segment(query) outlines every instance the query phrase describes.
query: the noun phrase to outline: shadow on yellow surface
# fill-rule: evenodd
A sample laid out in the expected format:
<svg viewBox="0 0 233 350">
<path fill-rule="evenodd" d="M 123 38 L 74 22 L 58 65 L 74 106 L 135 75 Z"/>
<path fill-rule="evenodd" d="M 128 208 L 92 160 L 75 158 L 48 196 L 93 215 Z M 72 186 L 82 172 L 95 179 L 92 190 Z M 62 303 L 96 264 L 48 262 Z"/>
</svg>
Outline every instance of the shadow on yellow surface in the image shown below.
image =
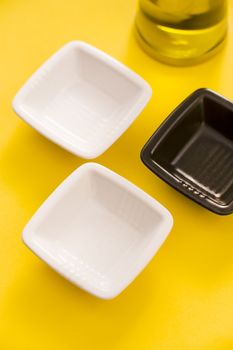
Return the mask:
<svg viewBox="0 0 233 350">
<path fill-rule="evenodd" d="M 30 269 L 26 263 L 21 266 L 20 278 L 14 280 L 14 288 L 6 295 L 4 308 L 2 314 L 5 323 L 14 325 L 21 324 L 23 314 L 23 327 L 30 333 L 30 337 L 36 336 L 37 332 L 37 327 L 43 327 L 43 336 L 49 335 L 48 342 L 55 347 L 60 345 L 60 339 L 63 339 L 63 346 L 65 346 L 64 339 L 68 338 L 75 343 L 75 339 L 77 336 L 79 345 L 84 348 L 100 346 L 104 348 L 111 348 L 112 340 L 114 338 L 114 344 L 113 348 L 126 337 L 133 332 L 134 327 L 140 323 L 140 319 L 147 309 L 150 308 L 150 301 L 152 297 L 156 297 L 155 288 L 151 289 L 147 283 L 147 279 L 145 274 L 143 280 L 139 277 L 132 287 L 128 288 L 123 294 L 116 299 L 107 301 L 100 300 L 92 296 L 71 284 L 47 266 L 35 258 L 30 257 Z M 13 321 L 8 311 L 8 305 L 14 305 L 14 310 L 15 316 Z M 137 299 L 134 298 L 135 288 L 137 291 Z M 91 330 L 91 334 L 87 336 L 87 329 Z M 27 349 L 27 338 L 24 343 Z M 13 292 L 17 288 L 17 295 Z M 56 326 L 54 329 L 54 322 L 56 322 Z M 64 300 L 64 293 L 66 297 Z"/>
<path fill-rule="evenodd" d="M 18 196 L 21 204 L 30 210 L 35 210 L 38 206 L 55 188 L 59 183 L 75 169 L 85 161 L 80 158 L 76 157 L 54 144 L 25 124 L 21 123 L 19 125 L 3 150 L 0 158 L 1 172 L 1 178 L 11 190 L 14 193 Z"/>
</svg>

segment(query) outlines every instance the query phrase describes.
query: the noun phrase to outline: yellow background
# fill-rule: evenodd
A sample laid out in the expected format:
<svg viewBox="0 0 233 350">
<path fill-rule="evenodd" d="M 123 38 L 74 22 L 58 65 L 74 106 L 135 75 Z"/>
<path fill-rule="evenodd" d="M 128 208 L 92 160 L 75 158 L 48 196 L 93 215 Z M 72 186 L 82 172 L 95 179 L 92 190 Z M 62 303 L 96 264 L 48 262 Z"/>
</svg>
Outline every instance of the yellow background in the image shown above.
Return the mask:
<svg viewBox="0 0 233 350">
<path fill-rule="evenodd" d="M 187 68 L 175 68 L 158 63 L 146 55 L 137 45 L 132 31 L 137 0 L 0 0 L 0 207 L 0 350 L 102 349 L 123 350 L 135 349 L 148 350 L 233 350 L 233 216 L 222 217 L 209 212 L 178 193 L 155 176 L 141 163 L 139 154 L 143 145 L 172 109 L 194 90 L 200 87 L 209 87 L 233 99 L 233 32 L 230 26 L 227 45 L 217 56 L 203 64 Z M 23 245 L 21 239 L 22 229 L 38 207 L 64 178 L 85 161 L 68 153 L 41 136 L 17 117 L 11 107 L 12 98 L 28 77 L 53 53 L 65 43 L 76 39 L 87 41 L 117 58 L 144 77 L 153 88 L 153 96 L 147 107 L 125 134 L 104 154 L 96 160 L 127 178 L 164 204 L 173 213 L 175 225 L 165 244 L 145 270 L 127 290 L 114 300 L 103 301 L 89 295 L 71 284 L 54 272 Z M 233 21 L 233 5 L 231 1 L 230 21 Z"/>
</svg>

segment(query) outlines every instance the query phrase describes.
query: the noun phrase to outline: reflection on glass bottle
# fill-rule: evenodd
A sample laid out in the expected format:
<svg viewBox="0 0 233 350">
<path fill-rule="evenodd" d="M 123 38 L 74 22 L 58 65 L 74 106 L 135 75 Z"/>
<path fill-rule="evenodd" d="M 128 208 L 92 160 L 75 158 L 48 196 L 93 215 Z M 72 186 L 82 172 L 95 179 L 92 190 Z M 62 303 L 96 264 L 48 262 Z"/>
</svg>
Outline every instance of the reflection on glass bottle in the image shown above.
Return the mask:
<svg viewBox="0 0 233 350">
<path fill-rule="evenodd" d="M 147 53 L 159 60 L 171 64 L 182 65 L 196 63 L 211 56 L 220 47 L 224 40 L 227 30 L 227 0 L 139 0 L 139 10 L 136 19 L 136 30 L 138 39 L 141 45 Z"/>
</svg>

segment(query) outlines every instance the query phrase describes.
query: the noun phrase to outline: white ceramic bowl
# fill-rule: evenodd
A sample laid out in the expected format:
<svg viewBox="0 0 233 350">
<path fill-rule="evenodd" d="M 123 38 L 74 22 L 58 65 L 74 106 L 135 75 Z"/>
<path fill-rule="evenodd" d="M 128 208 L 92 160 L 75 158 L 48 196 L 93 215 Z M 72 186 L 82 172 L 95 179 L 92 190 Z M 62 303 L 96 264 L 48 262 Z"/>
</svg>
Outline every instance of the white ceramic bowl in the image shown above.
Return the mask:
<svg viewBox="0 0 233 350">
<path fill-rule="evenodd" d="M 144 268 L 161 246 L 171 229 L 173 222 L 172 216 L 161 204 L 137 187 L 119 175 L 104 167 L 95 163 L 87 163 L 76 170 L 56 189 L 38 210 L 24 229 L 23 239 L 27 246 L 59 273 L 75 284 L 87 291 L 103 299 L 109 299 L 115 297 L 127 287 Z"/>
<path fill-rule="evenodd" d="M 146 105 L 151 96 L 151 87 L 141 77 L 119 62 L 105 53 L 85 43 L 79 41 L 75 41 L 67 44 L 63 47 L 38 69 L 19 91 L 13 101 L 13 108 L 20 117 L 42 134 L 69 151 L 81 157 L 89 159 L 94 158 L 100 155 L 113 144 L 135 119 Z"/>
</svg>

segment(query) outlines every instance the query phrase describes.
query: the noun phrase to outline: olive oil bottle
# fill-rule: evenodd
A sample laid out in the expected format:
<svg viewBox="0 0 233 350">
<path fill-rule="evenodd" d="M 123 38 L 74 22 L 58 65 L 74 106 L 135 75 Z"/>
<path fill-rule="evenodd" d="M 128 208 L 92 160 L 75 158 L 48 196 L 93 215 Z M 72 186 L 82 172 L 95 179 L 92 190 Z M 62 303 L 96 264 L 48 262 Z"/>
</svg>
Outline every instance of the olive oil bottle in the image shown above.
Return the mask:
<svg viewBox="0 0 233 350">
<path fill-rule="evenodd" d="M 139 9 L 136 19 L 136 35 L 142 47 L 148 54 L 161 61 L 169 64 L 178 65 L 185 65 L 197 63 L 212 56 L 221 46 L 226 35 L 227 29 L 227 0 L 139 0 Z"/>
</svg>

